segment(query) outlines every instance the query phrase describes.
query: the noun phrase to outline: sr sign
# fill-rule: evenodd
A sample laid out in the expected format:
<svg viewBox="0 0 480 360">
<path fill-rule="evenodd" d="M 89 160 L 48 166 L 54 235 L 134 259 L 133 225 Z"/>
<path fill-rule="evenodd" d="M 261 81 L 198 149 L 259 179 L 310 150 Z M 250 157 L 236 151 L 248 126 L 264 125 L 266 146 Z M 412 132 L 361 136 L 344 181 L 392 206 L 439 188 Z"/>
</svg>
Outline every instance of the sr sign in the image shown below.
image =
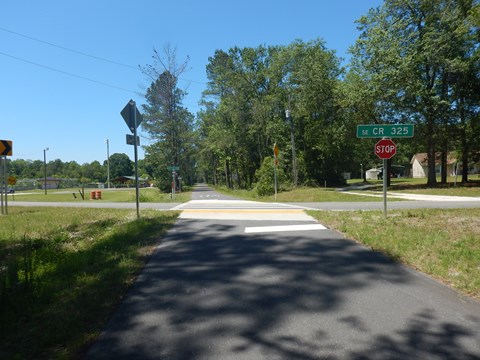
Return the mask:
<svg viewBox="0 0 480 360">
<path fill-rule="evenodd" d="M 396 144 L 390 139 L 381 139 L 383 140 L 378 141 L 375 146 L 375 153 L 379 158 L 384 159 L 389 159 L 393 157 L 396 153 Z"/>
</svg>

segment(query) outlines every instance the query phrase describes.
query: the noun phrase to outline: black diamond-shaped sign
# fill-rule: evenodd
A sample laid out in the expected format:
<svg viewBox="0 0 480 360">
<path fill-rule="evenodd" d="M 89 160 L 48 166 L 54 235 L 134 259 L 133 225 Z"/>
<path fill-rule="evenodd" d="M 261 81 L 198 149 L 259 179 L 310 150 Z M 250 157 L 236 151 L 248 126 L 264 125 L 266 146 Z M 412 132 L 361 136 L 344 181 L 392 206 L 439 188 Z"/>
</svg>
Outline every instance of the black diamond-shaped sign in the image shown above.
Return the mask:
<svg viewBox="0 0 480 360">
<path fill-rule="evenodd" d="M 131 132 L 134 133 L 135 131 L 135 124 L 137 128 L 141 123 L 143 120 L 143 118 L 136 106 L 135 101 L 131 100 L 130 100 L 121 112 L 121 115 L 125 121 Z"/>
</svg>

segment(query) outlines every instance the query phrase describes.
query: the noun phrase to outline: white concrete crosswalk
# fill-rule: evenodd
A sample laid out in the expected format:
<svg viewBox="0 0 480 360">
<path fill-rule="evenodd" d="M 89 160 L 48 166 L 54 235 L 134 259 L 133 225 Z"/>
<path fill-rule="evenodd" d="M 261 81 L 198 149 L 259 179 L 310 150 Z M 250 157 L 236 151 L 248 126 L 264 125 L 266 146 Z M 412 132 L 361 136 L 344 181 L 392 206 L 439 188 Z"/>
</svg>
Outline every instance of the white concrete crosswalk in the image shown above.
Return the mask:
<svg viewBox="0 0 480 360">
<path fill-rule="evenodd" d="M 245 228 L 245 233 L 250 233 L 279 232 L 296 231 L 319 230 L 326 230 L 327 228 L 320 224 L 306 224 L 304 225 L 290 225 L 270 226 L 248 227 Z"/>
<path fill-rule="evenodd" d="M 306 214 L 302 208 L 290 205 L 278 203 L 269 203 L 241 200 L 193 200 L 175 207 L 175 210 L 181 210 L 180 219 L 208 219 L 231 220 L 261 220 L 284 221 L 300 221 L 317 222 L 312 217 Z"/>
</svg>

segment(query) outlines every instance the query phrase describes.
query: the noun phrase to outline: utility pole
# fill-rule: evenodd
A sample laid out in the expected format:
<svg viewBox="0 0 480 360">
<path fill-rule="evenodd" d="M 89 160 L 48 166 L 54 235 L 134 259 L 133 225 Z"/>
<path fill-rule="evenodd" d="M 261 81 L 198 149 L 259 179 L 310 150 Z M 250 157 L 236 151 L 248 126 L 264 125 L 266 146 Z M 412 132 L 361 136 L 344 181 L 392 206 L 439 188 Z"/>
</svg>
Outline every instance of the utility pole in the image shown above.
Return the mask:
<svg viewBox="0 0 480 360">
<path fill-rule="evenodd" d="M 50 150 L 49 149 L 48 147 L 43 150 L 44 154 L 44 185 L 45 195 L 47 195 L 47 170 L 46 155 L 46 151 Z"/>
<path fill-rule="evenodd" d="M 110 190 L 110 172 L 109 155 L 109 141 L 108 137 L 105 141 L 107 149 L 107 186 Z"/>
<path fill-rule="evenodd" d="M 291 116 L 291 112 L 288 108 L 285 112 L 287 120 L 291 121 L 290 122 L 291 137 L 292 155 L 292 165 L 293 179 L 294 185 L 296 188 L 297 184 L 297 177 L 296 156 L 295 146 L 294 131 L 294 127 L 293 120 Z"/>
</svg>

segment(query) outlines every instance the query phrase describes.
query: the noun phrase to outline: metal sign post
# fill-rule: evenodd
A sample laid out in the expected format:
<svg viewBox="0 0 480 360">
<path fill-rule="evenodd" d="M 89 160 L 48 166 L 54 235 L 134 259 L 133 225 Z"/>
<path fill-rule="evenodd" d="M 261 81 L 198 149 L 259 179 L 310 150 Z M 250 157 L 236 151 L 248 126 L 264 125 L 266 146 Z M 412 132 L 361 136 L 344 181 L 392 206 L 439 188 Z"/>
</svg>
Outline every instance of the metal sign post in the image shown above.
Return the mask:
<svg viewBox="0 0 480 360">
<path fill-rule="evenodd" d="M 139 126 L 143 119 L 141 115 L 136 106 L 135 101 L 130 100 L 121 112 L 121 114 L 130 130 L 131 130 L 133 134 L 134 150 L 135 174 L 136 194 L 136 205 L 137 219 L 141 218 L 140 217 L 139 210 L 139 194 L 138 171 L 138 146 L 137 127 Z M 129 138 L 127 135 L 127 144 L 129 144 Z"/>
<path fill-rule="evenodd" d="M 5 175 L 4 166 L 3 166 L 5 163 L 5 156 L 1 156 L 2 162 L 1 166 L 2 170 L 2 175 L 0 180 L 1 190 L 0 188 L 1 207 L 1 214 L 3 215 L 5 214 L 4 201 L 4 197 L 3 199 L 4 194 L 5 182 Z M 5 196 L 7 196 L 6 190 L 5 192 Z"/>
<path fill-rule="evenodd" d="M 384 214 L 384 218 L 388 217 L 387 216 L 387 186 L 388 180 L 387 178 L 389 175 L 387 167 L 387 163 L 388 159 L 392 158 L 396 153 L 396 144 L 390 139 L 384 138 L 376 143 L 375 148 L 375 154 L 381 159 L 383 159 L 383 192 Z"/>
<path fill-rule="evenodd" d="M 5 215 L 8 215 L 8 198 L 7 181 L 7 177 L 6 160 L 6 156 L 4 156 L 3 159 L 4 170 L 3 171 L 4 176 L 3 181 L 4 186 L 5 190 Z"/>
<path fill-rule="evenodd" d="M 3 175 L 0 180 L 1 190 L 0 189 L 1 214 L 8 215 L 8 202 L 7 179 L 6 160 L 6 156 L 12 156 L 12 141 L 8 140 L 0 140 L 0 155 L 3 161 L 2 172 Z M 4 200 L 3 196 L 5 192 L 5 205 Z"/>
<path fill-rule="evenodd" d="M 383 159 L 383 190 L 384 212 L 384 217 L 387 218 L 387 176 L 389 176 L 387 169 L 387 160 L 394 156 L 396 153 L 396 144 L 389 138 L 410 138 L 414 136 L 414 124 L 366 124 L 362 125 L 357 125 L 357 138 L 383 138 L 375 144 L 374 153 L 381 159 Z"/>
<path fill-rule="evenodd" d="M 176 182 L 175 178 L 179 169 L 179 166 L 174 165 L 167 167 L 167 169 L 172 172 L 172 188 L 171 197 L 173 201 L 175 199 L 176 189 L 175 191 L 176 186 Z"/>
<path fill-rule="evenodd" d="M 277 171 L 278 159 L 278 151 L 279 153 L 278 147 L 276 143 L 274 143 L 274 149 L 273 147 L 274 157 L 274 187 L 275 201 L 277 201 Z"/>
</svg>

